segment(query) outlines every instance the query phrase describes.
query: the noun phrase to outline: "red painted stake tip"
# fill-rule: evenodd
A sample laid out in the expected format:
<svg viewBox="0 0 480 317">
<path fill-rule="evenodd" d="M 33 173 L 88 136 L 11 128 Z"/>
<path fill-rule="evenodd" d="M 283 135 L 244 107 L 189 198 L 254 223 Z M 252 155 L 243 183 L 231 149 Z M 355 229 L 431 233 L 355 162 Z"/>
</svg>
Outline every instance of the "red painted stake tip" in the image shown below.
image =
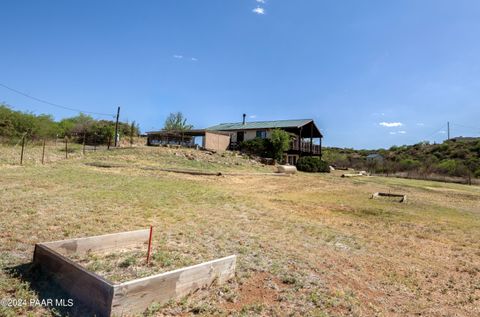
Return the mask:
<svg viewBox="0 0 480 317">
<path fill-rule="evenodd" d="M 153 227 L 151 224 L 150 228 L 149 241 L 148 245 L 147 258 L 147 265 L 148 265 L 150 261 L 151 247 L 152 239 Z"/>
</svg>

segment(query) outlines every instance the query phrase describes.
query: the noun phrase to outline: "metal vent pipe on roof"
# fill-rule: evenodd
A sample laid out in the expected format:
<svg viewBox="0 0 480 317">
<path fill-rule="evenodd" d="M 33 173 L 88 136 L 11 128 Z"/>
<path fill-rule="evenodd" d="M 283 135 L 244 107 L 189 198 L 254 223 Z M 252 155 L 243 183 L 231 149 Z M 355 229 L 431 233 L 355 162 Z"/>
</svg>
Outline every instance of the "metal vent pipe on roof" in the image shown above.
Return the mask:
<svg viewBox="0 0 480 317">
<path fill-rule="evenodd" d="M 246 114 L 243 114 L 243 119 L 242 124 L 245 125 L 246 121 Z"/>
</svg>

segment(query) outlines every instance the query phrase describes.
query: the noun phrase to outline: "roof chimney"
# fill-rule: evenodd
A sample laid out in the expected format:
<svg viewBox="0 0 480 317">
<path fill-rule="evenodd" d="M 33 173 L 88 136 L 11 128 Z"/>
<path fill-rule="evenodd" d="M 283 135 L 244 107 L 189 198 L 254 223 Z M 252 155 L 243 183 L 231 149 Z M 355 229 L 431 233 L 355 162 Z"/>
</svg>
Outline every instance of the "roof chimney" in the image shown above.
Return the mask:
<svg viewBox="0 0 480 317">
<path fill-rule="evenodd" d="M 242 124 L 245 125 L 246 121 L 246 114 L 243 114 L 243 120 Z"/>
</svg>

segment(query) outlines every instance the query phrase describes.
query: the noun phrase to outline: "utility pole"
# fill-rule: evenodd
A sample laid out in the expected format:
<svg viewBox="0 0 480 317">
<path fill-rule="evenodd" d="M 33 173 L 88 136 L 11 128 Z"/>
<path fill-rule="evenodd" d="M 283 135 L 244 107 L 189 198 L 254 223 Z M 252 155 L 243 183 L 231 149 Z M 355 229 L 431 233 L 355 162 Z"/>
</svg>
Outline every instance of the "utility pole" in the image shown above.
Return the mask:
<svg viewBox="0 0 480 317">
<path fill-rule="evenodd" d="M 449 141 L 450 139 L 450 124 L 451 123 L 447 122 L 447 137 Z"/>
<path fill-rule="evenodd" d="M 115 147 L 117 147 L 117 140 L 118 130 L 119 118 L 120 110 L 120 106 L 118 106 L 117 111 L 115 127 L 114 144 Z"/>
</svg>

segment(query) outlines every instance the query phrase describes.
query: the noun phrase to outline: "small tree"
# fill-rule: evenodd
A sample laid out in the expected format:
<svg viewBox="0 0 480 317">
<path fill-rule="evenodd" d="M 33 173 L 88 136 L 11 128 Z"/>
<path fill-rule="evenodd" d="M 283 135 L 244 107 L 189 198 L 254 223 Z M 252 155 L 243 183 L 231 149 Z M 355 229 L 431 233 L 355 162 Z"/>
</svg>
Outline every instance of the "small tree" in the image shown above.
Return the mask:
<svg viewBox="0 0 480 317">
<path fill-rule="evenodd" d="M 274 129 L 271 134 L 270 140 L 271 140 L 272 153 L 271 153 L 273 158 L 278 161 L 282 161 L 283 153 L 289 149 L 290 143 L 290 136 L 286 131 L 278 129 Z"/>
<path fill-rule="evenodd" d="M 193 126 L 189 124 L 186 123 L 187 120 L 181 112 L 178 112 L 174 113 L 170 113 L 166 120 L 165 121 L 164 126 L 164 130 L 169 131 L 184 131 L 191 130 Z"/>
</svg>

